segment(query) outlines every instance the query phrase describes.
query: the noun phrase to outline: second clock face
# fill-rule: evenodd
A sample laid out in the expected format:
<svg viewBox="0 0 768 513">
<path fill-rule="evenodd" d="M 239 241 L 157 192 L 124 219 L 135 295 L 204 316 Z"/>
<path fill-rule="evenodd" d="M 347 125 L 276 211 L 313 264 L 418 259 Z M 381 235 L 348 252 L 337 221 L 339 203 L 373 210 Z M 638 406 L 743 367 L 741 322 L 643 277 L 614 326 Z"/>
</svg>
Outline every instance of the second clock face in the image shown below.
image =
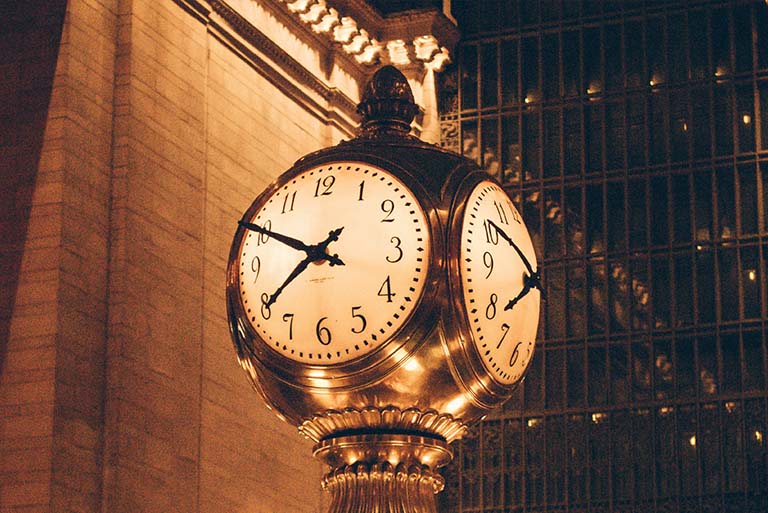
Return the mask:
<svg viewBox="0 0 768 513">
<path fill-rule="evenodd" d="M 275 192 L 245 221 L 264 230 L 249 229 L 243 239 L 239 253 L 241 303 L 252 327 L 272 349 L 297 362 L 324 365 L 347 362 L 371 353 L 397 332 L 413 311 L 422 293 L 428 269 L 430 244 L 428 222 L 417 200 L 405 184 L 383 169 L 357 162 L 346 162 L 312 168 L 294 177 Z"/>
<path fill-rule="evenodd" d="M 505 385 L 517 382 L 522 376 L 533 354 L 539 315 L 540 290 L 536 288 L 538 274 L 531 278 L 538 270 L 533 246 L 527 230 L 515 206 L 500 186 L 490 181 L 482 181 L 471 192 L 465 207 L 460 244 L 460 269 L 464 301 L 472 341 L 487 372 L 497 381 Z"/>
</svg>

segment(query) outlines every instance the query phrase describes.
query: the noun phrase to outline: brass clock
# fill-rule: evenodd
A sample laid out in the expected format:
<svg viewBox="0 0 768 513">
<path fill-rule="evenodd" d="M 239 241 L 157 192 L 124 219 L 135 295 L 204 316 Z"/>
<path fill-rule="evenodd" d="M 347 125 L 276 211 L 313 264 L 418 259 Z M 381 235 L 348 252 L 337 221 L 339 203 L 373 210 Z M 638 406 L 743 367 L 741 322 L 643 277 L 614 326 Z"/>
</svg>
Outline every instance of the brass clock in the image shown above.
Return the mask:
<svg viewBox="0 0 768 513">
<path fill-rule="evenodd" d="M 240 364 L 269 406 L 316 443 L 313 454 L 331 467 L 322 484 L 333 495 L 331 513 L 347 513 L 344 505 L 357 504 L 351 510 L 435 512 L 433 495 L 443 488 L 443 478 L 434 471 L 452 458 L 450 443 L 463 435 L 475 421 L 509 398 L 522 379 L 533 354 L 543 288 L 534 248 L 521 215 L 500 184 L 466 158 L 422 142 L 408 132 L 417 109 L 406 78 L 392 66 L 384 66 L 370 80 L 358 109 L 363 119 L 359 137 L 303 157 L 255 199 L 238 222 L 227 268 L 227 304 L 230 328 Z"/>
</svg>

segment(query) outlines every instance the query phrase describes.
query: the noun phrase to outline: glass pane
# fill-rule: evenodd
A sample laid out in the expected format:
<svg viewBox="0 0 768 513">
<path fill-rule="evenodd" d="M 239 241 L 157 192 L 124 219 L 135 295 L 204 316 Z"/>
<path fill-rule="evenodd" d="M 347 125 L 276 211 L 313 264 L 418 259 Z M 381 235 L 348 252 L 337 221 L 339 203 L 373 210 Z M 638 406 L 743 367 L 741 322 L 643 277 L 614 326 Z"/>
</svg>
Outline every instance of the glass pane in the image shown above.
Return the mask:
<svg viewBox="0 0 768 513">
<path fill-rule="evenodd" d="M 664 92 L 654 91 L 650 97 L 648 128 L 649 126 L 649 159 L 652 164 L 657 164 L 666 162 L 667 158 L 667 140 L 669 139 L 666 121 L 664 116 L 667 111 L 666 104 L 666 96 Z"/>
<path fill-rule="evenodd" d="M 564 229 L 560 205 L 562 205 L 561 193 L 559 189 L 549 189 L 545 191 L 545 208 L 549 211 L 556 208 L 556 215 L 549 216 L 549 214 L 545 216 L 545 249 L 547 258 L 561 258 L 565 252 Z"/>
<path fill-rule="evenodd" d="M 689 108 L 689 102 L 687 90 L 672 92 L 670 96 L 670 112 L 671 138 L 670 142 L 672 161 L 677 162 L 683 161 L 689 159 L 689 145 L 690 137 L 689 116 L 688 112 Z"/>
<path fill-rule="evenodd" d="M 740 361 L 739 338 L 738 333 L 726 333 L 721 335 L 720 340 L 720 349 L 722 357 L 722 386 L 723 392 L 739 392 L 741 389 L 741 372 Z"/>
<path fill-rule="evenodd" d="M 694 175 L 695 214 L 696 224 L 696 241 L 706 241 L 712 239 L 712 191 L 711 178 L 709 172 L 703 172 Z"/>
<path fill-rule="evenodd" d="M 730 445 L 734 454 L 737 458 L 735 468 L 731 468 L 728 476 L 731 489 L 741 490 L 746 477 L 747 488 L 750 494 L 764 494 L 768 488 L 768 470 L 766 466 L 766 411 L 764 399 L 746 400 L 744 409 L 746 448 L 746 470 L 737 465 L 743 461 L 741 457 L 742 438 L 740 416 L 728 421 L 728 425 L 734 425 L 734 431 L 731 435 Z"/>
<path fill-rule="evenodd" d="M 765 361 L 762 336 L 761 332 L 757 331 L 752 331 L 743 333 L 744 369 L 744 388 L 745 392 L 760 390 L 764 390 L 765 384 L 764 365 Z"/>
<path fill-rule="evenodd" d="M 603 86 L 601 68 L 601 46 L 600 42 L 601 36 L 599 27 L 585 29 L 583 32 L 584 75 L 584 81 L 582 90 L 589 94 L 597 94 L 603 92 Z"/>
<path fill-rule="evenodd" d="M 497 179 L 501 180 L 499 155 L 498 148 L 498 117 L 492 117 L 482 118 L 482 144 L 483 148 L 482 155 L 483 168 L 491 175 Z"/>
<path fill-rule="evenodd" d="M 565 274 L 563 268 L 559 267 L 551 267 L 545 270 L 546 276 L 546 284 L 547 300 L 543 305 L 546 309 L 546 337 L 548 340 L 566 337 L 566 306 L 564 286 L 565 282 Z"/>
<path fill-rule="evenodd" d="M 768 81 L 763 81 L 758 83 L 760 99 L 761 125 L 761 145 L 760 149 L 764 150 L 768 150 Z M 766 51 L 767 55 L 768 51 Z"/>
<path fill-rule="evenodd" d="M 611 419 L 612 449 L 611 459 L 612 473 L 612 489 L 614 501 L 626 501 L 632 499 L 632 470 L 633 466 L 632 455 L 632 440 L 633 438 L 631 418 L 629 412 L 625 411 L 618 411 L 613 414 Z"/>
<path fill-rule="evenodd" d="M 555 417 L 547 420 L 546 427 L 547 453 L 547 504 L 559 504 L 565 501 L 566 490 L 567 448 L 565 437 L 565 417 Z"/>
<path fill-rule="evenodd" d="M 579 84 L 581 83 L 580 72 L 580 50 L 581 46 L 580 31 L 576 30 L 562 32 L 563 76 L 563 84 L 564 88 L 563 93 L 566 96 L 578 96 L 580 92 Z"/>
<path fill-rule="evenodd" d="M 603 131 L 604 127 L 603 120 L 603 104 L 591 104 L 584 107 L 584 122 L 585 126 L 584 130 L 586 158 L 586 172 L 588 173 L 602 170 L 603 150 Z M 768 102 L 768 86 L 766 90 L 767 104 Z"/>
<path fill-rule="evenodd" d="M 521 146 L 519 138 L 519 117 L 515 115 L 502 117 L 502 143 L 502 164 L 504 169 L 503 176 L 505 183 L 519 183 L 521 179 L 522 159 L 521 150 Z"/>
<path fill-rule="evenodd" d="M 736 250 L 733 246 L 729 248 L 723 248 L 718 251 L 720 284 L 721 321 L 728 321 L 737 320 L 739 317 L 739 287 L 738 264 L 736 256 Z"/>
<path fill-rule="evenodd" d="M 690 496 L 698 494 L 698 452 L 697 448 L 698 444 L 696 414 L 695 407 L 683 407 L 679 409 L 678 418 L 678 448 L 680 455 L 680 491 L 682 495 Z"/>
<path fill-rule="evenodd" d="M 524 178 L 540 178 L 539 151 L 540 142 L 539 133 L 539 111 L 527 112 L 523 114 L 523 162 Z"/>
<path fill-rule="evenodd" d="M 741 273 L 742 294 L 744 306 L 744 318 L 749 319 L 754 319 L 760 317 L 761 308 L 760 307 L 760 286 L 762 273 L 759 263 L 758 246 L 749 246 L 741 248 L 741 262 L 742 266 Z"/>
<path fill-rule="evenodd" d="M 628 97 L 627 104 L 627 142 L 628 164 L 630 168 L 644 166 L 645 164 L 645 129 L 644 110 L 645 104 L 644 97 L 640 96 Z"/>
<path fill-rule="evenodd" d="M 525 439 L 526 441 L 526 460 L 525 464 L 526 490 L 526 503 L 530 508 L 544 503 L 544 491 L 546 475 L 545 454 L 546 456 L 545 428 L 543 419 L 539 418 L 529 418 L 526 423 Z"/>
<path fill-rule="evenodd" d="M 668 23 L 669 28 L 668 35 L 669 50 L 668 52 L 670 81 L 674 83 L 681 83 L 688 80 L 688 57 L 687 52 L 688 34 L 685 14 L 669 16 Z"/>
<path fill-rule="evenodd" d="M 543 397 L 542 384 L 543 370 L 542 366 L 543 360 L 543 350 L 535 351 L 527 372 L 526 378 L 524 382 L 524 397 L 526 408 L 535 410 L 543 408 Z"/>
<path fill-rule="evenodd" d="M 709 88 L 704 87 L 691 89 L 692 115 L 693 118 L 690 124 L 690 128 L 693 134 L 693 157 L 696 159 L 709 158 L 711 151 L 711 112 L 709 92 Z"/>
<path fill-rule="evenodd" d="M 465 110 L 468 109 L 473 109 L 477 107 L 477 55 L 478 47 L 474 45 L 466 45 L 462 47 L 460 68 L 461 70 L 461 108 Z"/>
<path fill-rule="evenodd" d="M 614 101 L 606 103 L 606 159 L 607 169 L 623 169 L 625 166 L 625 160 L 624 156 L 626 145 L 625 114 L 624 109 L 624 103 L 620 101 Z"/>
<path fill-rule="evenodd" d="M 550 349 L 546 351 L 546 384 L 545 388 L 546 392 L 546 407 L 549 409 L 557 409 L 562 408 L 564 399 L 563 373 L 564 371 L 564 349 Z"/>
<path fill-rule="evenodd" d="M 541 100 L 539 77 L 539 45 L 538 38 L 534 37 L 530 37 L 522 39 L 522 61 L 521 65 L 522 75 L 522 83 L 524 98 L 525 103 L 537 102 Z"/>
<path fill-rule="evenodd" d="M 603 198 L 602 185 L 589 184 L 586 189 L 586 204 L 590 207 L 586 209 L 586 216 L 587 242 L 590 254 L 605 251 L 603 220 Z M 766 178 L 768 178 L 768 166 L 766 166 Z"/>
<path fill-rule="evenodd" d="M 709 44 L 708 40 L 709 32 L 708 27 L 707 12 L 703 10 L 695 10 L 689 12 L 689 27 L 688 34 L 689 38 L 691 69 L 691 79 L 699 80 L 710 78 L 708 59 L 709 50 L 708 49 Z"/>
<path fill-rule="evenodd" d="M 650 204 L 651 234 L 651 245 L 666 245 L 669 241 L 668 212 L 667 193 L 667 177 L 652 177 L 650 181 Z"/>
<path fill-rule="evenodd" d="M 699 432 L 696 438 L 696 446 L 700 449 L 701 467 L 702 492 L 706 494 L 713 494 L 721 492 L 721 459 L 720 454 L 721 444 L 719 416 L 719 405 L 715 403 L 709 403 L 701 406 L 700 417 L 701 421 Z"/>
<path fill-rule="evenodd" d="M 542 71 L 544 79 L 543 86 L 544 100 L 550 100 L 559 98 L 560 94 L 560 74 L 559 70 L 560 64 L 559 35 L 556 33 L 543 36 L 542 43 Z"/>
<path fill-rule="evenodd" d="M 654 390 L 656 399 L 665 400 L 673 399 L 675 397 L 674 382 L 674 358 L 672 350 L 672 343 L 668 340 L 659 340 L 657 339 L 654 344 Z"/>
<path fill-rule="evenodd" d="M 699 392 L 701 397 L 711 396 L 718 393 L 719 387 L 716 342 L 714 336 L 700 336 L 697 341 L 699 388 Z"/>
<path fill-rule="evenodd" d="M 504 421 L 504 436 L 503 443 L 505 459 L 506 464 L 504 468 L 505 472 L 505 503 L 509 506 L 515 506 L 522 503 L 522 470 L 523 466 L 522 441 L 522 419 L 509 419 Z"/>
<path fill-rule="evenodd" d="M 607 91 L 616 91 L 623 89 L 624 83 L 622 69 L 621 41 L 622 35 L 622 24 L 611 24 L 604 27 L 605 49 L 605 82 Z"/>
<path fill-rule="evenodd" d="M 634 466 L 635 497 L 640 500 L 650 500 L 653 496 L 653 439 L 652 416 L 647 408 L 630 411 L 630 421 L 633 432 L 633 448 L 631 460 L 627 466 Z"/>
<path fill-rule="evenodd" d="M 625 34 L 625 62 L 626 84 L 628 88 L 636 88 L 648 84 L 644 79 L 645 75 L 643 59 L 642 32 L 642 27 L 639 21 L 627 21 L 624 28 Z"/>
<path fill-rule="evenodd" d="M 681 338 L 677 340 L 675 347 L 676 355 L 675 353 L 677 372 L 677 394 L 679 398 L 683 399 L 696 397 L 696 370 L 695 351 L 693 339 L 689 338 Z"/>
<path fill-rule="evenodd" d="M 504 105 L 519 104 L 520 100 L 518 89 L 518 39 L 501 41 L 501 83 L 502 101 Z"/>
<path fill-rule="evenodd" d="M 569 348 L 567 352 L 567 386 L 568 390 L 567 395 L 568 399 L 567 404 L 570 407 L 582 407 L 585 403 L 585 379 L 584 374 L 585 370 L 584 355 L 584 350 L 581 346 L 576 348 Z"/>
<path fill-rule="evenodd" d="M 632 321 L 631 329 L 647 331 L 649 324 L 651 312 L 649 303 L 650 295 L 649 287 L 651 283 L 649 279 L 648 262 L 647 258 L 644 256 L 639 258 L 634 258 L 630 260 L 631 272 L 631 280 L 628 287 L 632 301 L 631 305 Z"/>
<path fill-rule="evenodd" d="M 580 256 L 584 254 L 585 248 L 585 235 L 584 222 L 582 218 L 582 193 L 583 189 L 580 187 L 565 188 L 564 201 L 565 224 L 566 236 L 566 250 L 569 256 Z"/>
<path fill-rule="evenodd" d="M 561 126 L 560 115 L 560 110 L 544 110 L 543 170 L 545 177 L 555 177 L 560 175 Z"/>
<path fill-rule="evenodd" d="M 612 402 L 615 404 L 621 404 L 629 401 L 629 353 L 625 344 L 613 344 L 609 346 L 610 368 L 609 374 L 611 381 L 611 388 Z"/>
<path fill-rule="evenodd" d="M 666 256 L 658 256 L 653 258 L 652 263 L 652 274 L 653 278 L 652 291 L 653 313 L 653 325 L 654 329 L 664 329 L 670 327 L 671 309 L 670 271 L 669 266 L 669 262 Z"/>
<path fill-rule="evenodd" d="M 636 402 L 646 401 L 652 399 L 652 391 L 651 387 L 652 371 L 653 368 L 651 364 L 652 350 L 651 342 L 636 342 L 632 344 L 632 388 L 633 400 Z"/>
<path fill-rule="evenodd" d="M 691 242 L 691 196 L 689 179 L 689 175 L 672 175 L 672 213 L 674 233 L 674 243 L 679 243 Z"/>
<path fill-rule="evenodd" d="M 663 19 L 659 17 L 646 19 L 646 49 L 648 64 L 648 82 L 652 87 L 666 82 L 665 49 L 666 45 L 665 40 L 665 29 Z"/>
<path fill-rule="evenodd" d="M 732 74 L 732 68 L 730 59 L 731 53 L 731 48 L 730 25 L 729 20 L 731 8 L 720 8 L 714 9 L 710 12 L 710 19 L 712 31 L 712 51 L 713 63 L 715 67 L 715 76 L 720 77 Z"/>
<path fill-rule="evenodd" d="M 697 286 L 696 293 L 698 310 L 697 321 L 700 323 L 712 323 L 716 322 L 714 297 L 715 295 L 715 286 L 714 273 L 715 269 L 713 252 L 708 249 L 704 249 L 696 251 L 696 266 Z"/>
<path fill-rule="evenodd" d="M 567 332 L 563 336 L 580 337 L 585 335 L 586 326 L 585 317 L 586 300 L 585 287 L 585 269 L 578 264 L 567 269 L 567 288 L 568 292 L 567 303 Z"/>
<path fill-rule="evenodd" d="M 462 146 L 462 153 L 464 156 L 473 160 L 479 165 L 481 164 L 478 136 L 478 124 L 476 120 L 462 122 L 461 128 Z"/>
<path fill-rule="evenodd" d="M 739 153 L 750 152 L 755 151 L 754 104 L 754 97 L 752 85 L 750 84 L 736 87 L 736 95 L 737 113 L 736 120 L 738 128 L 739 146 Z"/>
<path fill-rule="evenodd" d="M 725 459 L 723 488 L 728 492 L 739 492 L 744 490 L 744 447 L 742 426 L 743 418 L 743 412 L 740 402 L 725 402 L 723 409 L 723 448 L 724 452 L 728 457 Z M 747 425 L 749 430 L 749 424 L 747 420 Z"/>
<path fill-rule="evenodd" d="M 588 471 L 587 446 L 587 435 L 588 423 L 587 418 L 583 415 L 572 415 L 568 417 L 566 434 L 568 442 L 568 451 L 570 458 L 568 469 L 568 499 L 571 505 L 585 503 L 587 499 L 587 475 Z"/>
<path fill-rule="evenodd" d="M 588 380 L 587 384 L 588 390 L 588 401 L 591 406 L 600 406 L 606 403 L 608 390 L 607 381 L 606 354 L 606 348 L 601 346 L 590 346 L 588 349 Z"/>
<path fill-rule="evenodd" d="M 675 300 L 675 314 L 676 326 L 686 326 L 691 324 L 693 319 L 693 303 L 692 299 L 693 289 L 691 265 L 691 257 L 687 254 L 683 254 L 674 256 Z"/>
<path fill-rule="evenodd" d="M 563 127 L 564 131 L 563 138 L 564 145 L 563 150 L 563 160 L 564 172 L 569 175 L 578 175 L 581 171 L 581 154 L 582 150 L 581 129 L 581 111 L 579 107 L 566 107 L 563 111 Z"/>
<path fill-rule="evenodd" d="M 481 96 L 482 102 L 482 107 L 489 107 L 496 106 L 498 102 L 497 46 L 494 42 L 490 44 L 485 44 L 481 46 L 481 73 L 480 78 L 482 86 L 482 92 Z"/>
<path fill-rule="evenodd" d="M 606 301 L 607 294 L 606 289 L 606 278 L 605 263 L 602 261 L 593 261 L 589 263 L 587 280 L 588 300 L 587 320 L 589 334 L 603 334 L 606 328 L 606 316 L 608 311 Z"/>
<path fill-rule="evenodd" d="M 629 243 L 631 249 L 647 246 L 646 207 L 647 209 L 645 180 L 629 180 L 627 187 L 628 218 L 629 234 Z"/>
<path fill-rule="evenodd" d="M 733 132 L 732 128 L 733 114 L 733 108 L 731 103 L 733 98 L 733 87 L 729 84 L 716 84 L 714 87 L 714 109 L 715 131 L 715 149 L 716 155 L 729 155 L 733 153 Z"/>
<path fill-rule="evenodd" d="M 655 474 L 656 480 L 656 489 L 659 498 L 669 497 L 677 493 L 677 461 L 675 419 L 674 410 L 669 407 L 661 407 L 657 412 L 655 435 L 655 453 L 656 470 Z"/>
<path fill-rule="evenodd" d="M 733 8 L 734 16 L 734 51 L 736 62 L 736 72 L 750 72 L 752 69 L 752 30 L 750 5 L 740 5 Z"/>
<path fill-rule="evenodd" d="M 607 499 L 609 494 L 610 470 L 609 464 L 610 444 L 606 443 L 610 435 L 610 430 L 609 415 L 606 413 L 593 413 L 589 433 L 589 461 L 591 462 L 590 473 L 590 497 L 593 501 Z"/>
<path fill-rule="evenodd" d="M 756 174 L 754 164 L 740 165 L 738 169 L 739 193 L 740 215 L 740 234 L 745 235 L 757 233 L 758 222 L 757 193 Z"/>
<path fill-rule="evenodd" d="M 624 215 L 625 217 L 624 184 L 620 182 L 612 182 L 607 185 L 606 206 L 608 226 L 608 250 L 612 252 L 618 251 L 626 249 Z"/>
<path fill-rule="evenodd" d="M 716 169 L 717 185 L 718 207 L 718 237 L 725 239 L 734 238 L 736 235 L 736 212 L 733 168 L 730 166 Z"/>
<path fill-rule="evenodd" d="M 768 69 L 768 10 L 761 7 L 754 10 L 755 17 L 755 21 L 754 25 L 756 30 L 756 47 L 758 55 L 758 69 Z"/>
</svg>

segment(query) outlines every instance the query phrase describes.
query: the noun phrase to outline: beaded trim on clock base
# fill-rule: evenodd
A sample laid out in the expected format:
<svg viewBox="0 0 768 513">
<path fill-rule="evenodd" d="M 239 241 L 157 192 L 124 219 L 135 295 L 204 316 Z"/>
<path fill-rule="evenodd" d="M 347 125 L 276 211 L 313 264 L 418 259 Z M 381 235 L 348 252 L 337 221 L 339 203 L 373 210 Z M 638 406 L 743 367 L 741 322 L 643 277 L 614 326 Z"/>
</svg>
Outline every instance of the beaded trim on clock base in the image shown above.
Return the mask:
<svg viewBox="0 0 768 513">
<path fill-rule="evenodd" d="M 341 411 L 329 410 L 303 422 L 298 428 L 305 437 L 316 442 L 335 434 L 359 430 L 385 430 L 415 432 L 438 435 L 450 443 L 463 437 L 468 429 L 466 425 L 449 414 L 441 414 L 434 410 L 422 411 L 416 408 L 401 409 L 394 406 L 389 406 L 384 408 L 368 407 L 361 410 L 353 408 L 347 408 Z"/>
</svg>

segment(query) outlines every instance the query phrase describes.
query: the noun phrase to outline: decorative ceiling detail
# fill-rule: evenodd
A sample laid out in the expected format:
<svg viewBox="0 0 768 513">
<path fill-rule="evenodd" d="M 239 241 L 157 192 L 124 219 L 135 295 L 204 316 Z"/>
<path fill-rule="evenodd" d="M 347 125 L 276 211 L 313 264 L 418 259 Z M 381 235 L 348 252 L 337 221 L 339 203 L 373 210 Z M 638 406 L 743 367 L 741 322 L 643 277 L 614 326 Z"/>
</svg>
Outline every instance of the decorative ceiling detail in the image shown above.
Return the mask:
<svg viewBox="0 0 768 513">
<path fill-rule="evenodd" d="M 436 72 L 442 70 L 444 65 L 450 61 L 451 52 L 458 38 L 458 31 L 455 26 L 437 10 L 408 11 L 384 17 L 367 13 L 366 21 L 375 25 L 362 28 L 351 9 L 339 9 L 329 6 L 327 0 L 279 0 L 295 15 L 303 22 L 309 25 L 315 33 L 324 34 L 361 65 L 393 64 L 398 66 L 423 65 L 425 68 Z M 354 9 L 354 2 L 341 1 L 344 7 Z"/>
</svg>

